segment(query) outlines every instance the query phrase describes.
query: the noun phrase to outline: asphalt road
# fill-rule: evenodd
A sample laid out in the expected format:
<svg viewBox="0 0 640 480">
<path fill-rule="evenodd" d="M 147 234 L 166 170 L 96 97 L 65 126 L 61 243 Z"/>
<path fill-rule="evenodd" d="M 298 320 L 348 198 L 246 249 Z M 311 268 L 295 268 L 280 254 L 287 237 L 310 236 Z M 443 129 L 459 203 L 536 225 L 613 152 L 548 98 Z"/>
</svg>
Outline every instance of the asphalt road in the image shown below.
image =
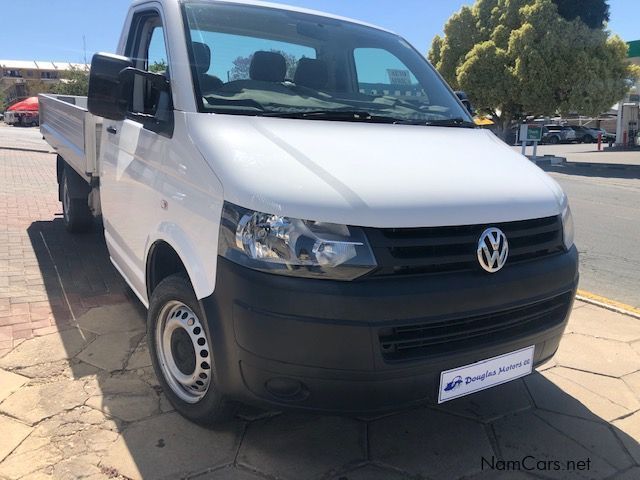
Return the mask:
<svg viewBox="0 0 640 480">
<path fill-rule="evenodd" d="M 638 166 L 626 166 L 618 168 L 605 168 L 594 165 L 588 166 L 571 164 L 567 167 L 545 168 L 562 186 L 569 198 L 574 218 L 576 231 L 576 244 L 580 253 L 581 289 L 640 308 L 640 152 L 638 152 Z"/>
<path fill-rule="evenodd" d="M 545 168 L 564 188 L 570 199 L 576 227 L 576 243 L 581 255 L 581 289 L 640 308 L 640 152 L 595 152 L 595 145 L 563 145 L 543 147 L 540 154 L 554 154 L 567 157 L 570 163 L 563 167 Z M 48 145 L 42 140 L 37 128 L 12 128 L 0 123 L 0 147 L 31 148 L 38 150 L 49 150 Z M 603 163 L 614 164 L 613 168 L 599 165 Z"/>
<path fill-rule="evenodd" d="M 542 145 L 538 147 L 537 156 L 552 155 L 557 155 L 566 158 L 568 162 L 602 164 L 631 165 L 640 165 L 640 151 L 617 151 L 603 146 L 602 151 L 597 151 L 597 144 L 570 144 L 566 145 Z M 526 150 L 526 155 L 532 155 L 533 151 L 533 146 L 528 146 Z M 521 152 L 521 147 L 513 147 L 516 151 Z"/>
</svg>

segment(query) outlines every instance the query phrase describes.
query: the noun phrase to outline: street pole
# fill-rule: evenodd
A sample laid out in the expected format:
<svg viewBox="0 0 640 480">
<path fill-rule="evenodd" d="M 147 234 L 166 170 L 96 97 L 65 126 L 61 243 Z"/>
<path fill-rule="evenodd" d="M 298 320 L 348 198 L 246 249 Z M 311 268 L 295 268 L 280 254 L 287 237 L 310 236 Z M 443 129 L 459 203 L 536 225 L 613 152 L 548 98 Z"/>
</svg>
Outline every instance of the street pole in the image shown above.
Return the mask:
<svg viewBox="0 0 640 480">
<path fill-rule="evenodd" d="M 528 129 L 528 125 L 524 124 L 520 126 L 519 133 L 519 137 L 522 143 L 522 155 L 526 157 L 526 149 L 528 134 L 527 136 Z"/>
</svg>

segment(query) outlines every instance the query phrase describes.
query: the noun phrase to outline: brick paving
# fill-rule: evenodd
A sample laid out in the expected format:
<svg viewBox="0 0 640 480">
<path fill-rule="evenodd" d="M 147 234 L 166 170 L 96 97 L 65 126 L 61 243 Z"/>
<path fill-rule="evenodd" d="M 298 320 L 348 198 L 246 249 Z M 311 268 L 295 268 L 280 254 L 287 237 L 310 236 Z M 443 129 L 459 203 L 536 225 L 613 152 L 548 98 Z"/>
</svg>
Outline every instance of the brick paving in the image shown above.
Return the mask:
<svg viewBox="0 0 640 480">
<path fill-rule="evenodd" d="M 0 148 L 0 356 L 8 352 L 21 340 L 54 332 L 72 325 L 74 316 L 82 315 L 89 308 L 104 304 L 127 302 L 131 294 L 126 285 L 109 262 L 100 227 L 96 226 L 93 232 L 83 235 L 69 235 L 64 229 L 61 217 L 61 205 L 58 201 L 55 179 L 55 155 L 41 153 L 12 151 Z"/>
<path fill-rule="evenodd" d="M 48 153 L 52 153 L 52 148 L 43 140 L 38 127 L 32 127 L 27 128 L 19 127 L 11 127 L 0 121 L 0 148 L 20 150 L 31 151 L 36 151 Z"/>
<path fill-rule="evenodd" d="M 634 480 L 640 478 L 640 320 L 577 301 L 556 359 L 525 378 L 438 406 L 428 406 L 376 417 L 349 418 L 260 411 L 243 406 L 234 420 L 213 430 L 204 430 L 182 419 L 166 400 L 154 376 L 144 338 L 145 322 L 143 310 L 110 264 L 99 226 L 87 235 L 71 236 L 64 232 L 56 192 L 54 155 L 2 150 L 0 144 L 0 480 L 75 479 L 105 480 L 110 479 L 284 480 L 515 479 L 566 478 Z M 514 465 L 526 458 L 530 461 L 517 471 L 505 471 L 506 461 Z M 583 468 L 565 469 L 570 461 L 581 464 Z"/>
</svg>

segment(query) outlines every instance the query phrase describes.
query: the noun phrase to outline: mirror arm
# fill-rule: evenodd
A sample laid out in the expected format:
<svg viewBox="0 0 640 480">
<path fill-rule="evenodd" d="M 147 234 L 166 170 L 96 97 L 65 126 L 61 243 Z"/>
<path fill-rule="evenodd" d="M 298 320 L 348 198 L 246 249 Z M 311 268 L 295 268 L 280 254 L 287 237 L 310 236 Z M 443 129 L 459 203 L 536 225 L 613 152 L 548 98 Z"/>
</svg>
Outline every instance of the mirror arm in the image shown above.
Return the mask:
<svg viewBox="0 0 640 480">
<path fill-rule="evenodd" d="M 140 76 L 145 78 L 156 88 L 163 91 L 169 91 L 170 87 L 170 83 L 164 75 L 159 74 L 139 69 L 132 67 L 128 67 L 119 72 L 120 78 L 124 80 L 131 80 L 135 76 Z"/>
</svg>

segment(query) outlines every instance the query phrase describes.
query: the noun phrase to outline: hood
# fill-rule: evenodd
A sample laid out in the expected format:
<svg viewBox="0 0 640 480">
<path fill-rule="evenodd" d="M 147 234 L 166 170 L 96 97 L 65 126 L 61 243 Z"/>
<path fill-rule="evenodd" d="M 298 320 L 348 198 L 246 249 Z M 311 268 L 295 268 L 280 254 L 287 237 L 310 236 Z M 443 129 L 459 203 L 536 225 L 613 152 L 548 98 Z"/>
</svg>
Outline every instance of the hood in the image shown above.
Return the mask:
<svg viewBox="0 0 640 480">
<path fill-rule="evenodd" d="M 540 169 L 486 130 L 474 129 L 288 119 L 212 114 L 187 114 L 187 122 L 190 136 L 223 185 L 225 200 L 253 210 L 311 220 L 372 227 L 419 227 L 503 222 L 558 215 L 565 196 L 558 185 Z"/>
</svg>

